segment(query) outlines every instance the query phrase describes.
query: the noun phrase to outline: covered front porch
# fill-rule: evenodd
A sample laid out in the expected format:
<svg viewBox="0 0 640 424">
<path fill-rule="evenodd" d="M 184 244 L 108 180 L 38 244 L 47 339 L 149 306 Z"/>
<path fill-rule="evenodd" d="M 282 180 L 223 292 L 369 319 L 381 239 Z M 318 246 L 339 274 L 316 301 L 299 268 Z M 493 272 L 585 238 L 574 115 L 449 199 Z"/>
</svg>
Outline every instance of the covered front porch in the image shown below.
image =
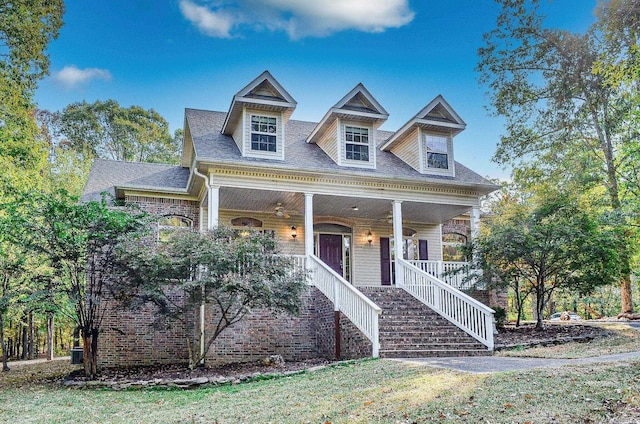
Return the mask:
<svg viewBox="0 0 640 424">
<path fill-rule="evenodd" d="M 442 223 L 463 214 L 470 214 L 471 236 L 477 232 L 479 212 L 478 206 L 466 199 L 458 200 L 458 204 L 416 201 L 411 199 L 392 199 L 295 192 L 219 186 L 211 186 L 201 203 L 200 228 L 211 228 L 219 224 L 231 226 L 239 230 L 251 228 L 271 233 L 282 241 L 283 253 L 291 255 L 314 255 L 319 258 L 340 276 L 354 286 L 377 286 L 395 284 L 395 258 L 399 257 L 432 275 L 445 280 L 457 288 L 462 288 L 462 278 L 455 276 L 443 277 L 447 271 L 459 267 L 462 263 L 443 261 Z"/>
<path fill-rule="evenodd" d="M 212 228 L 218 224 L 229 225 L 239 230 L 250 229 L 269 232 L 282 241 L 283 253 L 297 257 L 300 265 L 311 271 L 311 284 L 319 289 L 334 305 L 337 324 L 342 313 L 373 343 L 372 356 L 377 357 L 380 351 L 378 319 L 383 310 L 357 288 L 395 286 L 402 289 L 457 327 L 484 345 L 489 351 L 493 350 L 493 310 L 459 290 L 462 279 L 442 276 L 447 270 L 458 265 L 442 261 L 442 223 L 464 213 L 470 214 L 472 236 L 478 232 L 479 208 L 475 202 L 462 196 L 454 201 L 443 199 L 427 202 L 414 199 L 409 191 L 403 198 L 388 199 L 383 192 L 378 197 L 285 191 L 239 187 L 217 186 L 209 184 L 201 203 L 200 228 Z"/>
</svg>

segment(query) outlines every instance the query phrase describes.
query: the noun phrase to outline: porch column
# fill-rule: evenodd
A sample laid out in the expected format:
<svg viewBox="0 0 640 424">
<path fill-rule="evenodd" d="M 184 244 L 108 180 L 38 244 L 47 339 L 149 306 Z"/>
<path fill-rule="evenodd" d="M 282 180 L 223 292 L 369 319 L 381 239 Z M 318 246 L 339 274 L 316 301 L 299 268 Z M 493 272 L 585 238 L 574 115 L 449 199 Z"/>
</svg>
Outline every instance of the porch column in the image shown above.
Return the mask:
<svg viewBox="0 0 640 424">
<path fill-rule="evenodd" d="M 470 213 L 470 241 L 474 243 L 479 236 L 480 232 L 480 206 L 474 206 Z M 471 268 L 475 269 L 476 265 L 479 265 L 479 259 L 478 251 L 473 243 L 470 261 L 471 259 Z M 486 288 L 481 286 L 477 286 L 477 288 Z M 475 271 L 482 272 L 479 269 Z"/>
<path fill-rule="evenodd" d="M 470 219 L 471 241 L 475 240 L 479 236 L 480 228 L 480 210 L 479 206 L 474 206 L 471 211 L 470 215 Z"/>
<path fill-rule="evenodd" d="M 305 254 L 306 256 L 313 254 L 314 249 L 313 228 L 313 194 L 309 193 L 305 193 L 304 225 Z"/>
<path fill-rule="evenodd" d="M 393 219 L 394 245 L 395 273 L 395 281 L 396 285 L 401 287 L 404 282 L 404 276 L 398 260 L 403 258 L 403 239 L 402 220 L 401 201 L 395 200 L 392 204 Z"/>
<path fill-rule="evenodd" d="M 208 197 L 208 229 L 213 229 L 217 227 L 219 223 L 219 196 L 220 186 L 215 186 L 211 185 L 209 188 Z"/>
</svg>

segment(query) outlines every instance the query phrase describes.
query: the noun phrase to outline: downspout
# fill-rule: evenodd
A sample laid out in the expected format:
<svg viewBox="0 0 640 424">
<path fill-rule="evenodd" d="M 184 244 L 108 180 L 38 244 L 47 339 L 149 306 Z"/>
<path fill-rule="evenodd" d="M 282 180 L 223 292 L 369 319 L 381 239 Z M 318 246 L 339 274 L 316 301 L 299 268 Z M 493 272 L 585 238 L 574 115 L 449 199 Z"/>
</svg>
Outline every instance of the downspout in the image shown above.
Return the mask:
<svg viewBox="0 0 640 424">
<path fill-rule="evenodd" d="M 201 299 L 202 297 L 200 308 L 200 351 L 201 359 L 200 363 L 204 366 L 205 346 L 205 289 L 203 284 L 201 290 Z M 205 185 L 207 189 L 207 195 L 210 196 L 211 194 L 211 187 L 208 178 L 203 174 L 198 171 L 194 163 L 192 167 L 194 174 L 199 177 L 203 178 Z M 202 215 L 202 206 L 200 212 Z M 208 228 L 211 224 L 208 222 Z M 202 228 L 199 229 L 202 231 Z M 201 220 L 202 223 L 202 217 Z"/>
</svg>

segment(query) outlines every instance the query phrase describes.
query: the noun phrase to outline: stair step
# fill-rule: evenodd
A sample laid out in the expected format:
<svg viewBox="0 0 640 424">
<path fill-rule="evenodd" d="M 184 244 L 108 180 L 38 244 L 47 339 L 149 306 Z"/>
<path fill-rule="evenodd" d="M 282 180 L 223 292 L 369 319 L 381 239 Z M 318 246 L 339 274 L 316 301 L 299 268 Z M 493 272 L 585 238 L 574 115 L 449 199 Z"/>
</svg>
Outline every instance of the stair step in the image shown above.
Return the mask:
<svg viewBox="0 0 640 424">
<path fill-rule="evenodd" d="M 403 290 L 395 287 L 361 287 L 360 290 L 383 310 L 379 320 L 380 357 L 412 357 L 486 355 L 491 354 L 483 345 L 421 302 Z"/>
<path fill-rule="evenodd" d="M 449 349 L 439 349 L 417 350 L 380 350 L 380 357 L 385 358 L 414 358 L 437 357 L 450 357 L 473 356 L 490 356 L 492 353 L 486 350 L 473 350 L 457 349 L 453 350 Z"/>
</svg>

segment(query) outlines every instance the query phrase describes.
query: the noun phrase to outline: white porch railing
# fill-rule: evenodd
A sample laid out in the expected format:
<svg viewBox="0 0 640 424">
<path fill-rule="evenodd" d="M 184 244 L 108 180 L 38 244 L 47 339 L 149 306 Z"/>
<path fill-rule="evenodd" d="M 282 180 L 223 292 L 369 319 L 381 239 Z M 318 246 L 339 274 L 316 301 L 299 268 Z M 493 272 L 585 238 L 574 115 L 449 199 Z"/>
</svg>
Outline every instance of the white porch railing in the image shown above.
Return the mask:
<svg viewBox="0 0 640 424">
<path fill-rule="evenodd" d="M 293 265 L 295 270 L 305 270 L 306 268 L 306 255 L 288 255 L 292 260 L 293 261 Z"/>
<path fill-rule="evenodd" d="M 417 267 L 405 260 L 396 260 L 396 273 L 401 273 L 401 278 L 396 278 L 397 285 L 401 287 L 435 311 L 483 344 L 492 352 L 494 348 L 493 329 L 493 315 L 495 311 L 455 288 Z"/>
<path fill-rule="evenodd" d="M 408 260 L 409 263 L 429 274 L 460 290 L 471 288 L 471 282 L 464 282 L 464 272 L 461 271 L 454 274 L 446 274 L 468 264 L 464 262 L 434 261 L 426 260 Z"/>
<path fill-rule="evenodd" d="M 307 261 L 307 267 L 312 273 L 312 279 L 313 283 L 334 305 L 334 310 L 342 312 L 372 343 L 372 356 L 377 358 L 379 355 L 379 329 L 378 318 L 382 311 L 380 307 L 378 306 L 314 255 L 309 255 Z"/>
</svg>

